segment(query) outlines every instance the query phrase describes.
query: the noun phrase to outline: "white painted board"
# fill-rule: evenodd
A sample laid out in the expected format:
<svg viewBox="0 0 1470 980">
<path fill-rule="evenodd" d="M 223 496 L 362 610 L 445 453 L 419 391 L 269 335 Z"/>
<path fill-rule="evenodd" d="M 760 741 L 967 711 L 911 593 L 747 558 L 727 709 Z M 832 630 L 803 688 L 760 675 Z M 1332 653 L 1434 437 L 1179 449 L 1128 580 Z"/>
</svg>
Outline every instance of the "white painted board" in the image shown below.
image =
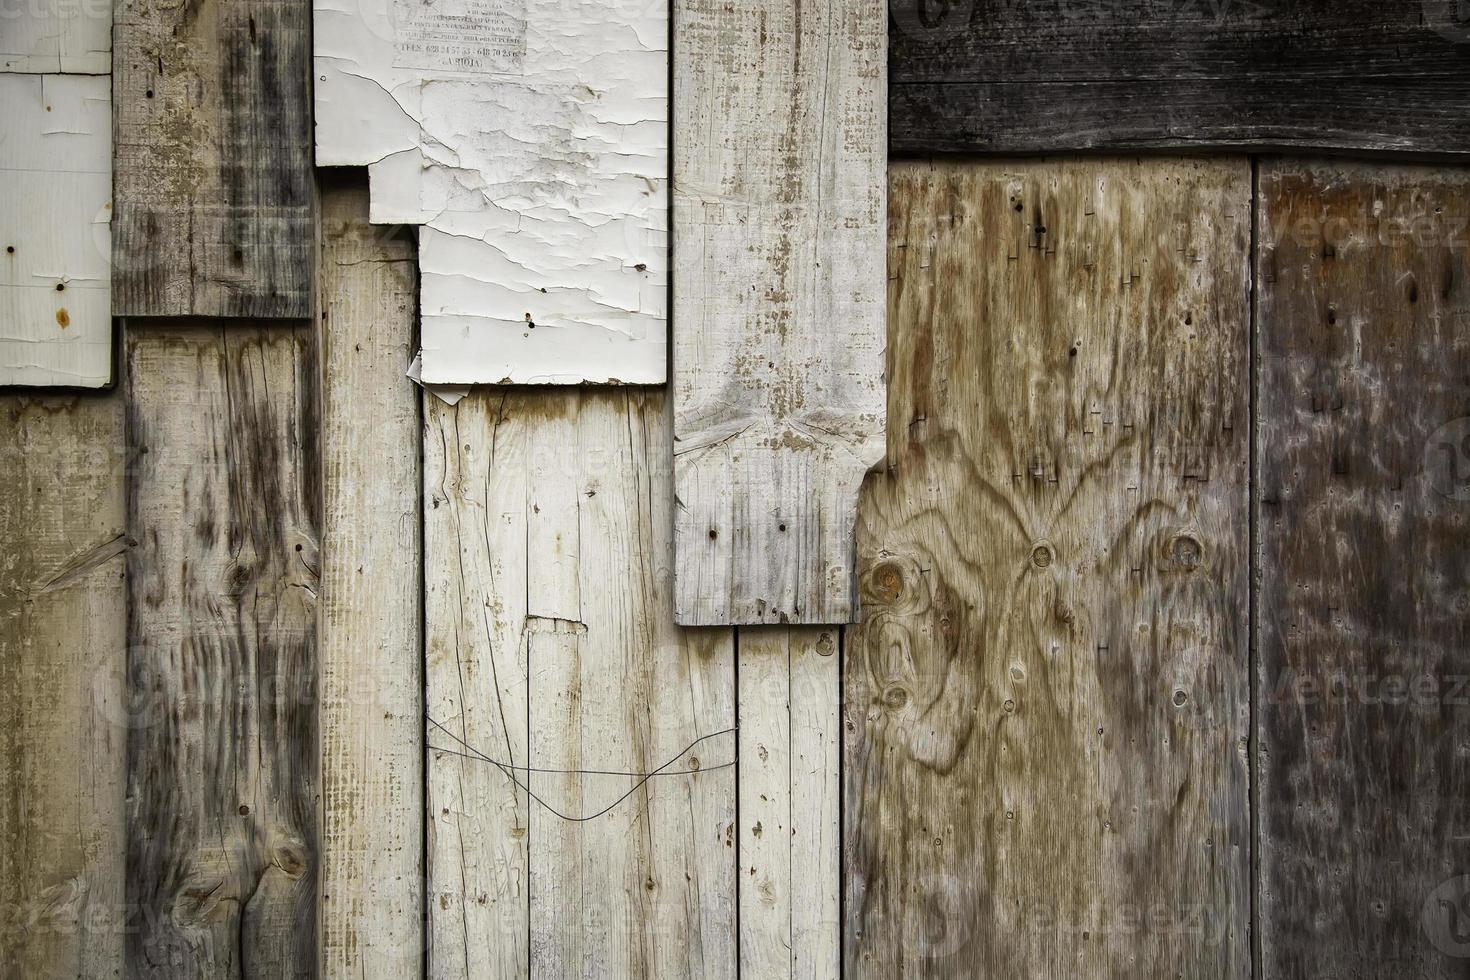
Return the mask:
<svg viewBox="0 0 1470 980">
<path fill-rule="evenodd" d="M 112 0 L 11 0 L 0 7 L 0 70 L 7 73 L 90 74 L 108 74 L 111 69 Z"/>
<path fill-rule="evenodd" d="M 111 148 L 110 78 L 105 75 L 50 75 L 0 73 L 0 248 L 0 386 L 106 387 L 112 375 L 110 284 Z"/>
<path fill-rule="evenodd" d="M 668 155 L 667 8 L 607 0 L 451 0 L 431 6 L 412 0 L 315 0 L 316 158 L 319 166 L 368 166 L 373 222 L 421 225 L 419 250 L 424 384 L 523 383 L 662 383 L 666 378 Z"/>
</svg>

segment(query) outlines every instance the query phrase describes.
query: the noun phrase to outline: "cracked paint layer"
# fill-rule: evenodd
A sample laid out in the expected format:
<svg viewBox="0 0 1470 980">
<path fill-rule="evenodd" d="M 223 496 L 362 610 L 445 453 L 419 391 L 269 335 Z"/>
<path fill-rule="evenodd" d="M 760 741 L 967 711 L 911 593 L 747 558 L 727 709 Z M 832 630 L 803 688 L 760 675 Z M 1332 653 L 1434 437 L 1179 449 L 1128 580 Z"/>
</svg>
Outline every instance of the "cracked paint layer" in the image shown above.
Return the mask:
<svg viewBox="0 0 1470 980">
<path fill-rule="evenodd" d="M 0 319 L 0 385 L 102 387 L 110 383 L 112 373 L 110 284 L 111 150 L 110 79 L 104 75 L 0 74 L 0 170 Z"/>
<path fill-rule="evenodd" d="M 668 160 L 667 10 L 654 5 L 629 5 L 606 0 L 449 0 L 430 6 L 416 0 L 315 0 L 316 156 L 319 166 L 366 166 L 369 172 L 372 222 L 419 226 L 422 379 L 425 384 L 524 383 L 662 383 L 666 373 Z"/>
<path fill-rule="evenodd" d="M 0 31 L 0 72 L 13 73 L 75 74 L 107 75 L 111 69 L 112 0 L 24 0 L 8 4 L 0 11 L 3 27 Z"/>
</svg>

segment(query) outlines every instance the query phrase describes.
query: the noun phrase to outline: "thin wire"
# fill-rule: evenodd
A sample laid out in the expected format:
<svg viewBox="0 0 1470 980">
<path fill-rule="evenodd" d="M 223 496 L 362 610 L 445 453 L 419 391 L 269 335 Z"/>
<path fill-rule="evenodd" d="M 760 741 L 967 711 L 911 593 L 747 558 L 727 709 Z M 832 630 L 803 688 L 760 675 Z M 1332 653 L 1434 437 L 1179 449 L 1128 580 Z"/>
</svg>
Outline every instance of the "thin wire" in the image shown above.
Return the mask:
<svg viewBox="0 0 1470 980">
<path fill-rule="evenodd" d="M 464 746 L 468 753 L 442 746 L 428 745 L 429 750 L 489 764 L 497 768 L 531 799 L 553 815 L 569 822 L 586 822 L 605 815 L 655 777 L 686 774 L 681 772 L 665 772 L 668 768 L 703 741 L 737 731 L 733 727 L 700 736 L 656 769 L 646 773 L 605 770 L 539 768 L 509 765 L 487 755 L 426 714 L 425 719 L 436 728 Z M 541 798 L 516 776 L 516 772 L 534 772 L 564 775 L 606 775 L 638 777 L 638 782 L 611 803 L 597 812 L 580 816 L 573 816 L 563 813 Z M 699 772 L 715 771 L 735 766 L 734 761 L 718 765 L 700 768 Z"/>
</svg>

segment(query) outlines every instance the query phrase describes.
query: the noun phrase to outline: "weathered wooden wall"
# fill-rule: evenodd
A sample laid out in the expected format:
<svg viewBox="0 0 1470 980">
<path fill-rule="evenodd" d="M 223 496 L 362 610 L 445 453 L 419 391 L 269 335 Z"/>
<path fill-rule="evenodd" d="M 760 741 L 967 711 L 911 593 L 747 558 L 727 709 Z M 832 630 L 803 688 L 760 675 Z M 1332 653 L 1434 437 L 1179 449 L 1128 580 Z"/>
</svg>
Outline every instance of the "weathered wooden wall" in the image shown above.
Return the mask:
<svg viewBox="0 0 1470 980">
<path fill-rule="evenodd" d="M 1249 162 L 1231 159 L 896 165 L 890 178 L 889 468 L 865 484 L 857 530 L 864 616 L 846 640 L 846 976 L 1139 976 L 1248 976 L 1249 864 L 1247 590 Z"/>
</svg>

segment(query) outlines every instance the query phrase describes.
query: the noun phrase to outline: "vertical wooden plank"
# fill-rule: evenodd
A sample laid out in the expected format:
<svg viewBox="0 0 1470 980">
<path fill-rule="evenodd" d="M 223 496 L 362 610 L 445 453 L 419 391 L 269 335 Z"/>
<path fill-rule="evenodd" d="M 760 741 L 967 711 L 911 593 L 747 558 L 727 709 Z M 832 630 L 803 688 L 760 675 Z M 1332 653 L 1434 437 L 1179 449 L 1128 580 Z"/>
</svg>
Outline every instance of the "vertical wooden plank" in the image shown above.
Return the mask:
<svg viewBox="0 0 1470 980">
<path fill-rule="evenodd" d="M 1257 449 L 1259 582 L 1257 597 L 1260 879 L 1260 928 L 1263 975 L 1459 977 L 1465 974 L 1470 883 L 1470 826 L 1464 802 L 1470 779 L 1467 678 L 1470 674 L 1470 555 L 1464 544 L 1470 509 L 1470 257 L 1467 253 L 1470 173 L 1455 170 L 1279 159 L 1261 163 L 1259 201 Z"/>
<path fill-rule="evenodd" d="M 316 617 L 320 475 L 317 468 L 316 364 L 310 328 L 160 328 L 131 332 L 126 340 L 129 539 L 128 590 L 129 692 L 133 714 L 128 753 L 127 905 L 136 919 L 127 939 L 126 974 L 131 977 L 311 977 L 316 975 L 317 777 L 317 692 Z"/>
<path fill-rule="evenodd" d="M 748 977 L 836 980 L 840 971 L 839 893 L 840 889 L 840 768 L 838 640 L 835 628 L 757 628 L 740 630 L 738 667 L 740 767 L 738 775 L 741 970 Z"/>
<path fill-rule="evenodd" d="M 864 485 L 858 532 L 864 618 L 846 643 L 845 962 L 847 976 L 1247 976 L 1249 898 L 1247 631 L 1249 164 L 1233 159 L 902 164 L 891 171 L 889 469 Z"/>
<path fill-rule="evenodd" d="M 816 4 L 679 0 L 674 5 L 674 301 L 678 311 L 673 341 L 676 480 L 676 620 L 686 625 L 847 622 L 854 613 L 852 530 L 857 489 L 866 470 L 881 459 L 884 422 L 882 289 L 886 86 L 885 6 L 877 0 L 829 0 Z"/>
<path fill-rule="evenodd" d="M 115 10 L 113 79 L 114 135 L 113 312 L 121 316 L 217 316 L 267 318 L 307 318 L 313 305 L 314 238 L 311 156 L 310 3 L 305 0 L 203 0 L 190 4 L 121 0 Z"/>
<path fill-rule="evenodd" d="M 731 631 L 680 631 L 672 626 L 672 534 L 667 399 L 657 391 L 475 391 L 455 406 L 433 404 L 426 447 L 429 673 L 430 732 L 432 976 L 565 976 L 734 977 L 735 959 L 733 663 Z M 542 801 L 532 803 L 488 757 L 505 766 Z M 490 866 L 499 869 L 498 891 L 488 885 Z"/>
<path fill-rule="evenodd" d="M 0 738 L 0 910 L 0 940 L 7 976 L 117 978 L 122 964 L 125 755 L 128 716 L 124 683 L 125 637 L 122 397 L 120 393 L 94 397 L 55 399 L 4 398 L 0 440 Z"/>
<path fill-rule="evenodd" d="M 413 239 L 368 225 L 367 183 L 333 178 L 323 186 L 320 349 L 322 377 L 323 531 L 320 631 L 322 822 L 321 972 L 325 975 L 387 980 L 419 973 L 423 950 L 423 679 L 421 634 L 420 455 L 419 393 L 404 372 L 415 351 L 416 285 Z"/>
</svg>

